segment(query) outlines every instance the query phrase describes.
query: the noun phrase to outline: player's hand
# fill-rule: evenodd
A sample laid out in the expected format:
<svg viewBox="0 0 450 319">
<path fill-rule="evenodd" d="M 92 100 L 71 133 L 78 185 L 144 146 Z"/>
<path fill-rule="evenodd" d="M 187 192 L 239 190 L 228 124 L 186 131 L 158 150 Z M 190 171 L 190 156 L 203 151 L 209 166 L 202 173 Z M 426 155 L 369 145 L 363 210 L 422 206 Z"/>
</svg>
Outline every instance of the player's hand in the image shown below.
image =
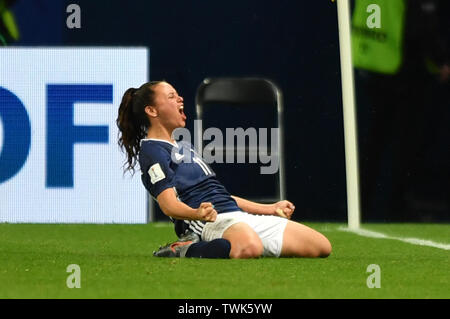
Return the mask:
<svg viewBox="0 0 450 319">
<path fill-rule="evenodd" d="M 274 215 L 289 219 L 291 219 L 291 217 L 295 209 L 295 208 L 294 204 L 289 201 L 285 200 L 283 200 L 273 204 L 274 213 L 272 214 Z"/>
<path fill-rule="evenodd" d="M 200 220 L 208 222 L 213 222 L 215 221 L 217 216 L 217 212 L 214 208 L 214 204 L 213 206 L 212 203 L 208 202 L 205 202 L 201 203 L 197 210 L 197 214 L 198 214 Z"/>
</svg>

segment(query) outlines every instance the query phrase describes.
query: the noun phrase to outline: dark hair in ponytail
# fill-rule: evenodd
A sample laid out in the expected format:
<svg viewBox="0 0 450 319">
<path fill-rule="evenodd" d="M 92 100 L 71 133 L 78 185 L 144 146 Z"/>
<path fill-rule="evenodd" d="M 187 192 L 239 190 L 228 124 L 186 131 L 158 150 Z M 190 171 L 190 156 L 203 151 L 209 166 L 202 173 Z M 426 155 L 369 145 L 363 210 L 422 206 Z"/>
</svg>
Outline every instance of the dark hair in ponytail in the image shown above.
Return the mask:
<svg viewBox="0 0 450 319">
<path fill-rule="evenodd" d="M 137 157 L 140 150 L 140 140 L 146 137 L 147 131 L 150 126 L 150 122 L 145 112 L 145 107 L 154 104 L 155 93 L 152 87 L 164 81 L 154 81 L 143 84 L 140 88 L 130 88 L 125 91 L 118 111 L 118 115 L 116 122 L 119 129 L 118 145 L 127 153 L 127 160 L 124 164 L 125 170 L 130 170 L 134 175 L 134 168 L 137 162 Z"/>
</svg>

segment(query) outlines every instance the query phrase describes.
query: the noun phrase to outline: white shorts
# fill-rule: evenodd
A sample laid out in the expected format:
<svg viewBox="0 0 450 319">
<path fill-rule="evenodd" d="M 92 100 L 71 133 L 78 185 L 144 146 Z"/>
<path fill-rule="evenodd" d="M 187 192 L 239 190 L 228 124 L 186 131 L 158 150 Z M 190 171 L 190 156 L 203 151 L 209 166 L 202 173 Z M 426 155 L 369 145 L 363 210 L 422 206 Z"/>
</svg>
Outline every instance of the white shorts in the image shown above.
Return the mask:
<svg viewBox="0 0 450 319">
<path fill-rule="evenodd" d="M 225 230 L 234 224 L 241 222 L 248 224 L 257 234 L 260 238 L 264 247 L 263 256 L 274 256 L 279 257 L 281 253 L 284 231 L 286 227 L 288 220 L 277 216 L 267 215 L 255 215 L 239 211 L 234 212 L 224 213 L 218 214 L 215 222 L 207 222 L 203 228 L 202 235 L 202 240 L 209 241 L 222 237 Z"/>
</svg>

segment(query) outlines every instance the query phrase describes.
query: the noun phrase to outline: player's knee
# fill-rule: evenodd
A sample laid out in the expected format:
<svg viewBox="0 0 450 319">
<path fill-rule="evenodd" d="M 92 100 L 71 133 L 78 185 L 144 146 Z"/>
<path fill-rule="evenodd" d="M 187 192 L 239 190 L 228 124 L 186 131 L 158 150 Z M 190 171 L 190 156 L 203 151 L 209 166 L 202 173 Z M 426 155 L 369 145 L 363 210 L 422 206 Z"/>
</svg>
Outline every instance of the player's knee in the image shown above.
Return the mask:
<svg viewBox="0 0 450 319">
<path fill-rule="evenodd" d="M 231 258 L 237 258 L 241 259 L 256 258 L 261 256 L 263 252 L 263 246 L 261 241 L 255 240 L 253 240 L 248 242 L 244 245 L 239 245 L 241 246 L 237 249 L 233 249 L 233 246 L 230 255 Z"/>
<path fill-rule="evenodd" d="M 263 246 L 261 241 L 260 240 L 256 240 L 248 244 L 242 253 L 242 254 L 244 257 L 245 258 L 255 258 L 260 257 L 263 253 Z"/>
<path fill-rule="evenodd" d="M 328 239 L 324 237 L 322 241 L 320 243 L 317 248 L 317 257 L 321 257 L 324 258 L 328 257 L 331 253 L 332 252 L 332 248 L 331 244 Z"/>
<path fill-rule="evenodd" d="M 331 253 L 332 249 L 331 245 L 327 238 L 323 237 L 322 239 L 316 240 L 308 245 L 306 246 L 301 247 L 300 252 L 297 254 L 302 257 L 313 258 L 324 258 L 328 257 Z"/>
</svg>

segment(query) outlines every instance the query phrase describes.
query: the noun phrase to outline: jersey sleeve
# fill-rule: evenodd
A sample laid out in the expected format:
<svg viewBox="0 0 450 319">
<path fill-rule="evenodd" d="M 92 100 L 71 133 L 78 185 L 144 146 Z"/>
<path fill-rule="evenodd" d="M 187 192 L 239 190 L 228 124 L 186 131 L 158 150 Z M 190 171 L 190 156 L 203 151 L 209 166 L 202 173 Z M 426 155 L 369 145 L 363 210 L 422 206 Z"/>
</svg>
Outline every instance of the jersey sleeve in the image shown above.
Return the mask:
<svg viewBox="0 0 450 319">
<path fill-rule="evenodd" d="M 175 186 L 175 174 L 171 166 L 171 157 L 168 151 L 156 145 L 146 145 L 141 150 L 139 159 L 142 172 L 141 179 L 144 185 L 151 195 L 156 199 L 159 194 L 167 188 L 171 188 Z"/>
</svg>

